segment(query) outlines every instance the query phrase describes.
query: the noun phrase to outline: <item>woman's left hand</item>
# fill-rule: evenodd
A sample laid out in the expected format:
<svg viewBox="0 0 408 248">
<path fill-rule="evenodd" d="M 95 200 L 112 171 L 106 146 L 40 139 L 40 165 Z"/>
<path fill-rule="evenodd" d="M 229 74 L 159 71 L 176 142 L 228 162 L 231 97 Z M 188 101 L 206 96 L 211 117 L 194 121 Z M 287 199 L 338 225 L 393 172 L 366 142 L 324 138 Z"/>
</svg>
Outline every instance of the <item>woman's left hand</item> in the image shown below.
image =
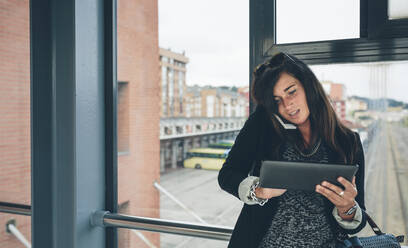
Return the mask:
<svg viewBox="0 0 408 248">
<path fill-rule="evenodd" d="M 324 196 L 329 200 L 336 206 L 338 210 L 340 215 L 346 212 L 355 205 L 355 198 L 358 192 L 357 191 L 355 182 L 355 178 L 354 176 L 351 182 L 342 177 L 339 177 L 337 180 L 344 186 L 344 190 L 337 186 L 326 181 L 323 181 L 320 185 L 316 185 L 316 191 Z"/>
</svg>

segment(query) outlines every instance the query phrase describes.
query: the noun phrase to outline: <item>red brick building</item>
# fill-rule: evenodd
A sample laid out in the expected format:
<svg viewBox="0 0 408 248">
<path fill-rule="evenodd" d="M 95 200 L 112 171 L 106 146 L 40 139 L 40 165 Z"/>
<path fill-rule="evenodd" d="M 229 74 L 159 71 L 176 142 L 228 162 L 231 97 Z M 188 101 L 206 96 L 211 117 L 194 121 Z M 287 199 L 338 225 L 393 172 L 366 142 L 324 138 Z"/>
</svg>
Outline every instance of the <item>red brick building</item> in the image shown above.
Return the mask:
<svg viewBox="0 0 408 248">
<path fill-rule="evenodd" d="M 322 82 L 322 84 L 331 101 L 331 103 L 338 117 L 343 122 L 346 118 L 346 103 L 347 97 L 346 92 L 346 88 L 344 84 L 336 83 L 334 83 L 330 81 L 324 81 L 326 82 Z"/>
<path fill-rule="evenodd" d="M 150 217 L 159 217 L 160 210 L 159 205 L 160 200 L 159 193 L 153 186 L 153 182 L 160 180 L 160 153 L 159 132 L 160 106 L 156 103 L 160 102 L 160 90 L 159 86 L 160 74 L 159 68 L 158 23 L 158 2 L 149 0 L 120 0 L 118 4 L 118 28 L 117 32 L 118 48 L 118 81 L 124 83 L 119 83 L 118 91 L 118 115 L 118 148 L 119 152 L 118 161 L 118 184 L 119 211 L 128 214 Z M 137 235 L 132 230 L 119 230 L 119 247 L 145 247 L 145 245 Z M 145 232 L 144 234 L 154 245 L 159 246 L 159 235 Z"/>
<path fill-rule="evenodd" d="M 30 142 L 30 57 L 29 26 L 29 0 L 8 0 L 0 2 L 0 117 L 0 201 L 11 202 L 31 205 L 30 176 L 30 161 L 31 157 Z M 7 233 L 5 228 L 7 221 L 15 218 L 17 227 L 27 239 L 31 240 L 31 224 L 30 217 L 0 213 L 0 247 L 5 248 L 23 247 L 14 236 Z"/>
<path fill-rule="evenodd" d="M 119 211 L 123 213 L 152 217 L 159 217 L 159 194 L 152 184 L 153 180 L 159 181 L 159 110 L 159 64 L 157 59 L 159 55 L 158 40 L 158 2 L 149 0 L 120 0 L 118 4 L 117 38 L 118 44 L 118 156 L 118 195 Z M 0 201 L 31 205 L 30 176 L 30 77 L 29 0 L 6 0 L 0 2 L 0 158 Z M 6 221 L 15 218 L 17 227 L 27 239 L 31 241 L 31 223 L 29 217 L 0 213 L 0 248 L 13 248 L 22 246 L 15 237 L 5 232 Z M 145 245 L 133 231 L 119 230 L 119 247 L 145 247 Z M 153 244 L 159 247 L 159 234 L 143 233 Z"/>
</svg>

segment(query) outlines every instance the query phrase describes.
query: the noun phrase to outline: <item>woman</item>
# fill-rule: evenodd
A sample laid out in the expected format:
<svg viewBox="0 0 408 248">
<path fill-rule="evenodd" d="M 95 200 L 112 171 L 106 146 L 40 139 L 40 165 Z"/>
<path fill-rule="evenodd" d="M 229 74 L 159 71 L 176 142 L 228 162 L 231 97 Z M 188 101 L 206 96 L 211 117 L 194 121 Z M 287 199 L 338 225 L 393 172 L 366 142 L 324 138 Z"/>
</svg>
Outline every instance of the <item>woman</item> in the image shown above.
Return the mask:
<svg viewBox="0 0 408 248">
<path fill-rule="evenodd" d="M 232 194 L 245 203 L 236 224 L 228 247 L 253 247 L 257 248 L 272 247 L 336 247 L 336 241 L 346 238 L 348 234 L 354 234 L 361 230 L 366 224 L 364 213 L 364 154 L 358 134 L 351 131 L 340 123 L 319 81 L 307 65 L 293 56 L 285 53 L 279 53 L 261 65 L 254 71 L 252 87 L 252 98 L 257 104 L 256 110 L 248 119 L 237 137 L 225 163 L 219 173 L 218 180 L 222 189 Z M 316 185 L 316 191 L 308 191 L 262 188 L 258 186 L 260 165 L 261 160 L 297 161 L 308 162 L 354 164 L 358 164 L 359 168 L 352 182 L 342 178 L 338 178 L 344 189 L 327 182 Z M 278 119 L 295 125 L 297 129 L 285 129 Z"/>
</svg>

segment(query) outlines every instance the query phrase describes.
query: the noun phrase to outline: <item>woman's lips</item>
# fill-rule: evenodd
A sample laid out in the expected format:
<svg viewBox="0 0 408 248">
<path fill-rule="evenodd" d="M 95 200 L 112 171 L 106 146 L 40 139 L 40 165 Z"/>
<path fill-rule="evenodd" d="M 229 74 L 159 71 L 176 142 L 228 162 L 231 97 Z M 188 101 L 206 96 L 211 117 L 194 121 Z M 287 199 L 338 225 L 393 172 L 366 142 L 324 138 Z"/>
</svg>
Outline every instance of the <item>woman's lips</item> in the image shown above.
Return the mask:
<svg viewBox="0 0 408 248">
<path fill-rule="evenodd" d="M 289 112 L 288 115 L 292 118 L 296 118 L 300 111 L 298 108 L 297 110 Z"/>
</svg>

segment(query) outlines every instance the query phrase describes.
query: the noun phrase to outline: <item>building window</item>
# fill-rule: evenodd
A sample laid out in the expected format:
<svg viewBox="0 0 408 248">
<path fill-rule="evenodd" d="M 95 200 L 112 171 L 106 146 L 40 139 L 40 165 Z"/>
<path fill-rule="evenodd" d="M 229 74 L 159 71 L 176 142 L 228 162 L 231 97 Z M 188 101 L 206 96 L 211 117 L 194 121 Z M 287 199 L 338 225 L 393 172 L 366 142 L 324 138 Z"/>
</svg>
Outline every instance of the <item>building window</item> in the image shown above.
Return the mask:
<svg viewBox="0 0 408 248">
<path fill-rule="evenodd" d="M 180 71 L 179 72 L 178 79 L 179 83 L 178 88 L 179 86 L 179 107 L 180 105 L 179 113 L 182 114 L 183 114 L 183 105 L 184 83 L 184 72 Z"/>
<path fill-rule="evenodd" d="M 169 113 L 167 113 L 171 116 L 174 116 L 174 71 L 172 68 L 168 68 L 169 72 L 168 73 L 169 81 L 168 92 L 169 100 L 168 98 L 169 105 L 168 103 L 169 109 Z"/>
<path fill-rule="evenodd" d="M 168 112 L 167 109 L 167 74 L 167 67 L 163 66 L 162 67 L 162 79 L 161 77 L 162 85 L 162 98 L 161 96 L 162 102 L 162 110 L 163 116 L 166 116 Z"/>
<path fill-rule="evenodd" d="M 117 130 L 118 134 L 118 154 L 120 155 L 129 154 L 129 97 L 128 82 L 118 82 L 118 110 L 117 108 L 118 115 L 118 126 Z"/>
<path fill-rule="evenodd" d="M 206 108 L 207 110 L 206 117 L 214 117 L 214 111 L 215 97 L 211 95 L 209 95 L 208 97 L 207 95 L 206 102 L 206 106 L 207 104 Z"/>
</svg>

